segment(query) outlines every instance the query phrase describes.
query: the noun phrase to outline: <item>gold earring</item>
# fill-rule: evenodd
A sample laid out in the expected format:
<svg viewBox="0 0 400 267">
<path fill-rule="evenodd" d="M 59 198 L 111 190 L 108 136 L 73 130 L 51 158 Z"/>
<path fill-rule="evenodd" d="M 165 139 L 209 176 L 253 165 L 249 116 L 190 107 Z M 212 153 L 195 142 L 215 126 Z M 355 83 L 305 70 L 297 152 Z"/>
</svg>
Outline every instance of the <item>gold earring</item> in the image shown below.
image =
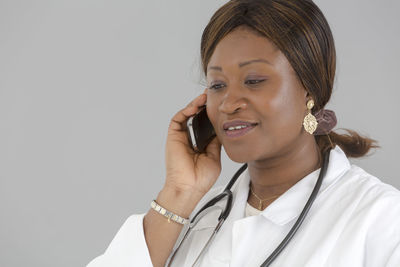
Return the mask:
<svg viewBox="0 0 400 267">
<path fill-rule="evenodd" d="M 314 105 L 314 101 L 312 99 L 307 102 L 308 113 L 305 117 L 303 121 L 303 124 L 304 128 L 308 133 L 313 134 L 313 133 L 316 129 L 318 125 L 318 123 L 315 117 L 311 113 L 311 109 L 312 109 Z"/>
</svg>

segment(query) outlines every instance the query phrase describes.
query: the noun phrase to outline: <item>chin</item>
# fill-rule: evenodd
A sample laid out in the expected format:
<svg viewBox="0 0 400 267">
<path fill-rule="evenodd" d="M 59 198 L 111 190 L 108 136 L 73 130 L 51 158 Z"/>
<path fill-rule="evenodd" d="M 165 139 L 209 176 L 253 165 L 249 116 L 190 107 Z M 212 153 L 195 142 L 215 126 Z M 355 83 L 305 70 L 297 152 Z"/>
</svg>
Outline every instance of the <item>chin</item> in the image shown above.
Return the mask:
<svg viewBox="0 0 400 267">
<path fill-rule="evenodd" d="M 233 161 L 239 163 L 246 163 L 253 162 L 261 160 L 262 161 L 269 159 L 273 159 L 280 156 L 282 152 L 286 150 L 277 141 L 268 140 L 264 137 L 261 142 L 253 142 L 257 139 L 254 139 L 250 142 L 239 142 L 235 143 L 227 142 L 222 143 L 224 149 L 228 157 Z"/>
<path fill-rule="evenodd" d="M 245 163 L 250 162 L 256 160 L 256 154 L 253 149 L 251 149 L 248 145 L 246 149 L 242 149 L 240 145 L 233 149 L 233 145 L 229 145 L 229 147 L 224 145 L 224 149 L 228 157 L 233 161 L 237 163 Z"/>
</svg>

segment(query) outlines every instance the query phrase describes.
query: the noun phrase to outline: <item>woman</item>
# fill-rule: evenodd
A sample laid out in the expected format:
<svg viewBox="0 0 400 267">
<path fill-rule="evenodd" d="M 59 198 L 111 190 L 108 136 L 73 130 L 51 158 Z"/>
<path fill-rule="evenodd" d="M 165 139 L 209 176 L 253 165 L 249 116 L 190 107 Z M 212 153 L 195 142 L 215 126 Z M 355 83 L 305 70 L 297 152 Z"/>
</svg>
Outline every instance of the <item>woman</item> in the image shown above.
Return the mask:
<svg viewBox="0 0 400 267">
<path fill-rule="evenodd" d="M 104 254 L 92 261 L 88 266 L 164 266 L 183 228 L 183 220 L 162 216 L 168 211 L 187 219 L 192 216 L 210 199 L 222 191 L 222 187 L 210 190 L 221 172 L 220 153 L 222 144 L 229 158 L 236 162 L 247 163 L 247 167 L 232 188 L 233 196 L 232 209 L 226 221 L 199 260 L 199 266 L 260 266 L 282 241 L 295 223 L 307 201 L 321 172 L 324 155 L 329 154 L 329 162 L 317 196 L 302 224 L 289 243 L 273 261 L 271 266 L 400 266 L 400 192 L 347 161 L 349 157 L 361 157 L 377 145 L 374 140 L 363 137 L 352 131 L 341 135 L 331 130 L 336 124 L 335 112 L 323 109 L 331 97 L 335 71 L 335 51 L 333 37 L 324 16 L 311 0 L 298 1 L 272 0 L 254 1 L 238 0 L 228 2 L 215 13 L 203 33 L 201 43 L 202 64 L 208 85 L 204 92 L 176 114 L 170 122 L 166 147 L 166 181 L 153 206 L 146 214 L 132 215 L 124 224 Z M 192 266 L 214 229 L 220 212 L 211 211 L 200 220 L 173 258 L 172 266 Z M 186 132 L 186 121 L 205 104 L 216 136 L 201 155 L 191 149 Z"/>
</svg>

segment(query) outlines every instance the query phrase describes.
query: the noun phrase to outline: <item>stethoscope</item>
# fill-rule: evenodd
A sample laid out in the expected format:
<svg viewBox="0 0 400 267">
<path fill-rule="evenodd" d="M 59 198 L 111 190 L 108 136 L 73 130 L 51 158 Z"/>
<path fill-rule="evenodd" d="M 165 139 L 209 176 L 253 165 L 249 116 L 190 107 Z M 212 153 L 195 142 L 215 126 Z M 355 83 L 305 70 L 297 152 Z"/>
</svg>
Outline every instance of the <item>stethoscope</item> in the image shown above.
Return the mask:
<svg viewBox="0 0 400 267">
<path fill-rule="evenodd" d="M 210 209 L 217 208 L 223 210 L 218 218 L 218 222 L 215 229 L 196 259 L 192 266 L 199 264 L 201 257 L 206 251 L 222 225 L 229 215 L 232 208 L 232 201 L 233 197 L 231 189 L 239 177 L 247 167 L 247 162 L 236 172 L 227 185 L 222 193 L 216 196 L 205 204 L 195 215 L 192 219 L 186 232 L 169 257 L 165 266 L 170 266 L 177 252 L 188 235 L 201 218 L 206 214 L 205 210 L 209 211 Z M 262 264 L 261 267 L 266 267 L 270 265 L 287 245 L 297 231 L 304 220 L 306 215 L 310 209 L 319 191 L 329 163 L 330 149 L 324 153 L 323 162 L 318 179 L 310 196 L 297 220 L 280 244 Z M 215 205 L 215 204 L 225 198 L 228 198 L 224 209 Z"/>
</svg>

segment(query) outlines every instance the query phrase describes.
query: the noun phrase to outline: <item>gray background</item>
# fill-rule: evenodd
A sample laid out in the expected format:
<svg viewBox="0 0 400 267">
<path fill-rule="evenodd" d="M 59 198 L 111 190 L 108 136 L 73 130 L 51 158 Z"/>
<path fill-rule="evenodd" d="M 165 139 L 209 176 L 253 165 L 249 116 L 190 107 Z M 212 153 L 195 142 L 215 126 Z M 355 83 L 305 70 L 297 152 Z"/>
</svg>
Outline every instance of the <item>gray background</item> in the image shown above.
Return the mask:
<svg viewBox="0 0 400 267">
<path fill-rule="evenodd" d="M 199 46 L 202 31 L 214 11 L 226 1 L 205 0 L 187 1 L 60 0 L 56 1 L 0 0 L 0 266 L 84 266 L 92 259 L 103 252 L 126 218 L 133 213 L 144 213 L 163 185 L 165 172 L 164 152 L 167 129 L 171 117 L 205 89 L 200 67 Z M 395 0 L 376 1 L 356 0 L 316 1 L 326 16 L 335 36 L 338 58 L 337 74 L 333 97 L 327 108 L 335 109 L 338 119 L 338 127 L 351 128 L 378 140 L 382 148 L 372 155 L 354 162 L 382 180 L 400 188 L 397 152 L 400 148 L 399 137 L 399 100 L 400 20 L 398 14 L 400 2 Z M 230 161 L 223 150 L 223 168 L 221 176 L 216 185 L 224 184 L 240 165 Z"/>
</svg>

